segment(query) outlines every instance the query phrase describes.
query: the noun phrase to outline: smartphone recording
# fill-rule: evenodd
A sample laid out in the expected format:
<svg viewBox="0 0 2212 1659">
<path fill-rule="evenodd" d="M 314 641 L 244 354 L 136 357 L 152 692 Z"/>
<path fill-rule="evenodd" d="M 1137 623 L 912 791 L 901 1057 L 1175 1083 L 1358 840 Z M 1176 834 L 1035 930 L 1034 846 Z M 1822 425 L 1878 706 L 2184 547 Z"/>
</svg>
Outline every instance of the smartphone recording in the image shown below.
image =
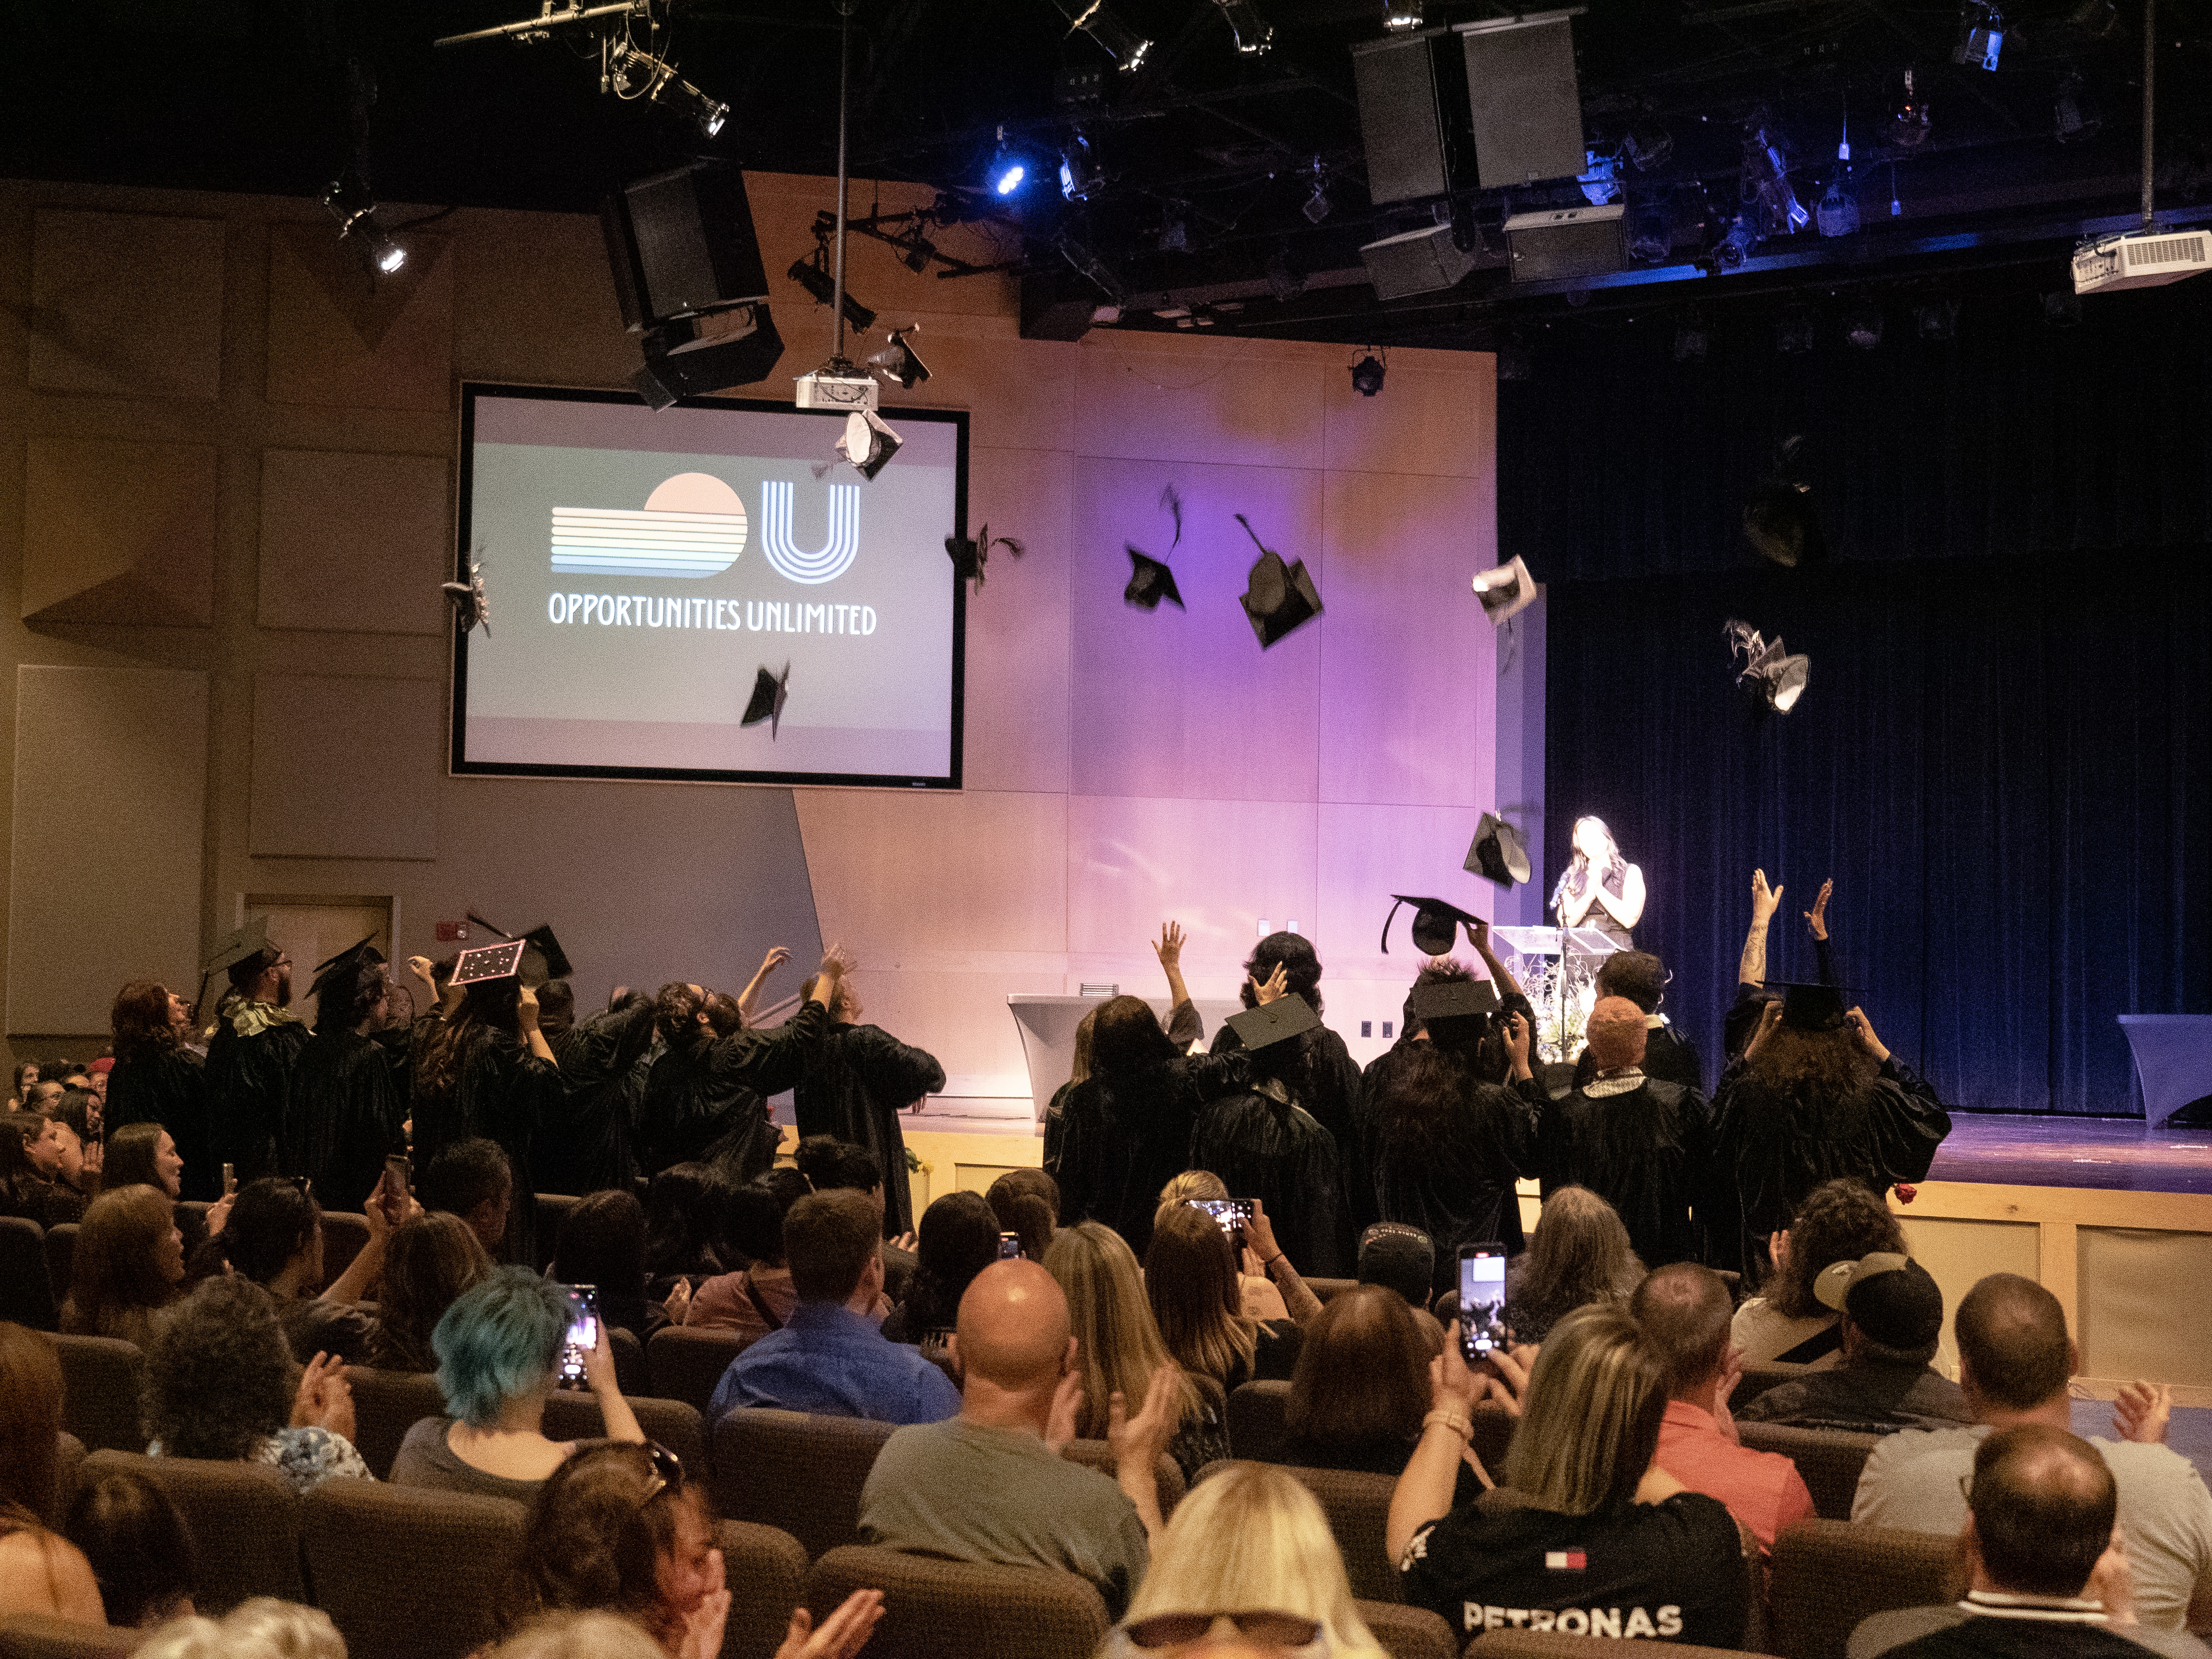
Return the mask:
<svg viewBox="0 0 2212 1659">
<path fill-rule="evenodd" d="M 1462 1246 L 1458 1256 L 1458 1290 L 1462 1354 L 1470 1362 L 1506 1346 L 1505 1251 L 1499 1243 Z"/>
<path fill-rule="evenodd" d="M 572 1319 L 564 1340 L 558 1366 L 558 1374 L 563 1386 L 579 1386 L 586 1381 L 587 1359 L 599 1345 L 599 1323 L 596 1286 L 583 1285 L 565 1286 L 572 1303 Z"/>
<path fill-rule="evenodd" d="M 1253 1212 L 1251 1201 L 1247 1200 L 1206 1200 L 1194 1199 L 1185 1200 L 1188 1205 L 1210 1215 L 1228 1237 L 1233 1249 L 1240 1253 L 1244 1247 L 1246 1230 Z"/>
</svg>

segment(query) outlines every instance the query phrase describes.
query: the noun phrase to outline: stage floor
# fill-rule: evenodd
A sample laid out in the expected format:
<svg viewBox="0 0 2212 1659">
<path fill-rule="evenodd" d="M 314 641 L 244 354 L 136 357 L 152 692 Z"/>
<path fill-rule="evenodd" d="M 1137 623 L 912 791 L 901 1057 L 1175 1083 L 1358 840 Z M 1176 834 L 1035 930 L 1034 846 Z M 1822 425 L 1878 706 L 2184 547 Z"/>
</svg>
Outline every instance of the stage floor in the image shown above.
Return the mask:
<svg viewBox="0 0 2212 1659">
<path fill-rule="evenodd" d="M 2152 1129 L 2141 1119 L 1960 1112 L 1953 1114 L 1953 1130 L 1936 1155 L 1928 1179 L 1959 1182 L 2100 1188 L 2150 1192 L 2212 1194 L 2212 1130 Z"/>
</svg>

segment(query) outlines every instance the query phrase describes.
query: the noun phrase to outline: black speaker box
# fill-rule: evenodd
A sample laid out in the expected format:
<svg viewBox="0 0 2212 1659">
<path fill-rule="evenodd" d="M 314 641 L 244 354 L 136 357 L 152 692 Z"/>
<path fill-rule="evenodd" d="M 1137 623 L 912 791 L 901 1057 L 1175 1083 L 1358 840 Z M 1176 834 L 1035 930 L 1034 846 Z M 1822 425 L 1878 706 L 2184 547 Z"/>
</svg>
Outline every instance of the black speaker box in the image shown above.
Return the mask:
<svg viewBox="0 0 2212 1659">
<path fill-rule="evenodd" d="M 602 203 L 602 226 L 625 328 L 635 334 L 673 319 L 768 300 L 769 289 L 740 169 L 734 167 L 703 161 L 628 185 Z"/>
<path fill-rule="evenodd" d="M 647 404 L 656 410 L 668 407 L 681 398 L 702 395 L 762 380 L 773 372 L 783 352 L 783 343 L 764 303 L 726 312 L 707 320 L 713 331 L 702 333 L 692 322 L 680 320 L 647 332 L 645 341 L 645 362 L 631 382 Z"/>
<path fill-rule="evenodd" d="M 1461 92 L 1462 80 L 1438 55 L 1449 38 L 1443 30 L 1407 36 L 1392 36 L 1352 48 L 1355 85 L 1371 201 L 1378 205 L 1444 195 L 1451 189 L 1464 145 L 1456 137 L 1468 125 L 1468 112 Z"/>
<path fill-rule="evenodd" d="M 1579 174 L 1587 166 L 1571 25 L 1565 15 L 1557 14 L 1530 21 L 1505 20 L 1461 26 L 1479 184 L 1485 189 Z"/>
</svg>

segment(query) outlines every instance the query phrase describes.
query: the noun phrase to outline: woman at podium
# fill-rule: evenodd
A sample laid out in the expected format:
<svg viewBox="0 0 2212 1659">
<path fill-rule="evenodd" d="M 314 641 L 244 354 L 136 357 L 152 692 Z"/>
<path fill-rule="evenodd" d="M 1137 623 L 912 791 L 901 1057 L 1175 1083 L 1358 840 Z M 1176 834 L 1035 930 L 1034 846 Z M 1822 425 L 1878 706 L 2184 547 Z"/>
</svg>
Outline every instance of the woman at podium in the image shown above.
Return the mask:
<svg viewBox="0 0 2212 1659">
<path fill-rule="evenodd" d="M 1592 815 L 1577 820 L 1572 836 L 1573 856 L 1553 893 L 1553 907 L 1562 927 L 1594 928 L 1607 934 L 1621 951 L 1633 948 L 1632 928 L 1640 917 L 1647 896 L 1641 867 L 1625 860 L 1604 821 Z"/>
</svg>

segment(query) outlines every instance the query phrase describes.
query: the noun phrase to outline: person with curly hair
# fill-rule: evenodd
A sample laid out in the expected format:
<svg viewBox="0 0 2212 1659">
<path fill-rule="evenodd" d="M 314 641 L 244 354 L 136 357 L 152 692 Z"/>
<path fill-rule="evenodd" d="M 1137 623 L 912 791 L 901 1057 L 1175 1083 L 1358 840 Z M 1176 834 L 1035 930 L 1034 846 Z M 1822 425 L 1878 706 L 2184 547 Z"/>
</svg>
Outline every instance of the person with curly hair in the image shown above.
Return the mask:
<svg viewBox="0 0 2212 1659">
<path fill-rule="evenodd" d="M 1832 1262 L 1857 1261 L 1877 1253 L 1908 1253 L 1900 1225 L 1885 1202 L 1855 1179 L 1841 1178 L 1823 1182 L 1804 1198 L 1787 1229 L 1778 1229 L 1770 1237 L 1769 1255 L 1772 1271 L 1759 1294 L 1745 1300 L 1734 1314 L 1730 1337 L 1745 1363 L 1790 1363 L 1833 1370 L 1841 1361 L 1840 1312 L 1822 1304 L 1814 1294 L 1814 1279 Z"/>
<path fill-rule="evenodd" d="M 308 1177 L 316 1191 L 338 1195 L 368 1190 L 380 1178 L 387 1155 L 405 1151 L 404 1132 L 411 1060 L 411 1026 L 393 1023 L 394 991 L 386 963 L 374 951 L 348 952 L 314 981 L 317 1011 L 313 1029 L 300 1050 L 290 1082 L 289 1105 L 282 1123 L 279 1170 Z"/>
<path fill-rule="evenodd" d="M 108 1133 L 141 1121 L 165 1125 L 183 1159 L 183 1197 L 211 1201 L 221 1195 L 220 1158 L 214 1155 L 203 1058 L 193 1048 L 192 1010 L 184 999 L 156 981 L 134 980 L 120 989 L 111 1011 L 115 1064 L 109 1075 L 103 1118 Z"/>
<path fill-rule="evenodd" d="M 332 1477 L 374 1478 L 352 1443 L 354 1407 L 342 1359 L 319 1352 L 303 1368 L 295 1363 L 274 1300 L 258 1285 L 238 1274 L 210 1278 L 160 1317 L 148 1356 L 143 1408 L 149 1455 L 272 1464 L 301 1495 Z"/>
<path fill-rule="evenodd" d="M 494 1264 L 474 1233 L 459 1217 L 441 1211 L 412 1217 L 394 1231 L 386 1254 L 375 1325 L 368 1338 L 368 1364 L 380 1369 L 426 1373 L 438 1369 L 431 1339 L 436 1326 L 453 1301 L 491 1275 Z"/>
</svg>

